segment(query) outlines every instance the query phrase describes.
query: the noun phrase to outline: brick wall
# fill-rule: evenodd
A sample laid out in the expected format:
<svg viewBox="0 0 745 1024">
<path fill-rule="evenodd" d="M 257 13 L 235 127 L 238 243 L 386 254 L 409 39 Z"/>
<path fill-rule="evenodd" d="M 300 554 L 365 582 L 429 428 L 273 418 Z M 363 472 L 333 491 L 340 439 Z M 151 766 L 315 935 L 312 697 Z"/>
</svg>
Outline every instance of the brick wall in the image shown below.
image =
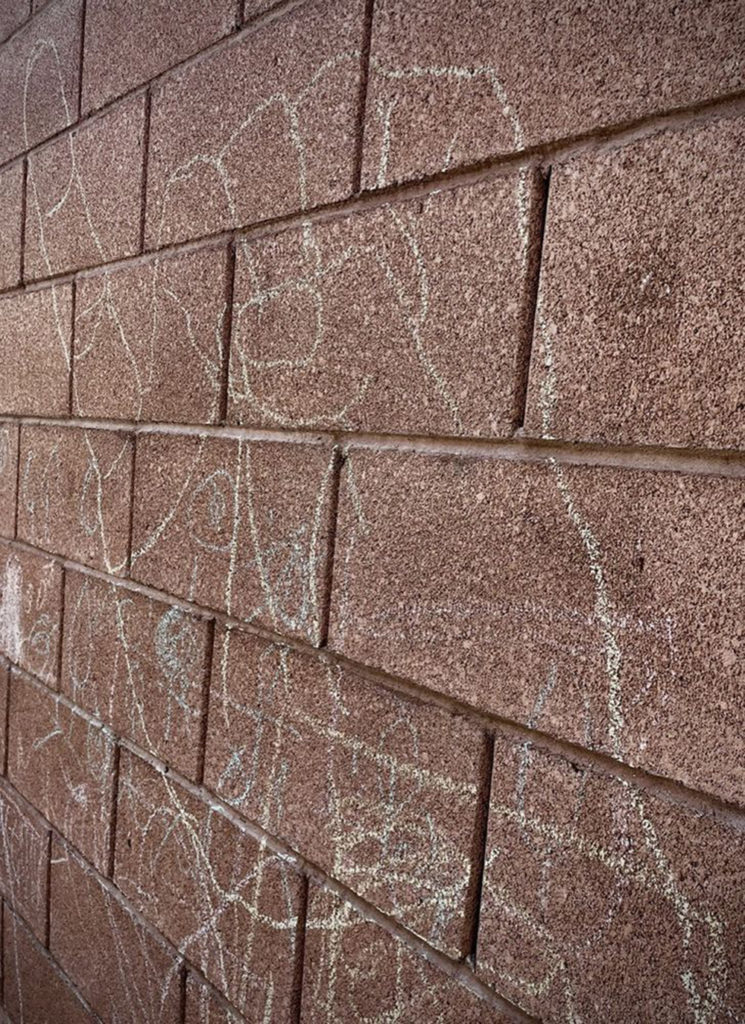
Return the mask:
<svg viewBox="0 0 745 1024">
<path fill-rule="evenodd" d="M 560 3 L 474 0 L 3 0 L 0 10 L 0 722 L 0 886 L 4 1014 L 16 1024 L 283 1022 L 729 1022 L 745 1020 L 745 760 L 743 756 L 744 266 L 745 8 L 740 0 Z"/>
</svg>

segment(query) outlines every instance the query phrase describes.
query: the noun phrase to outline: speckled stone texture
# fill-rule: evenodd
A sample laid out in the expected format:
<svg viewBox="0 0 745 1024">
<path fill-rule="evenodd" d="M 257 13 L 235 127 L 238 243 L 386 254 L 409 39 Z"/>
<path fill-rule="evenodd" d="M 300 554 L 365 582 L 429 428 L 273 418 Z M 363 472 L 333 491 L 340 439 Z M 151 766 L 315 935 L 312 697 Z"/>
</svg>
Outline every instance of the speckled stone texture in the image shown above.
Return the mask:
<svg viewBox="0 0 745 1024">
<path fill-rule="evenodd" d="M 302 881 L 282 858 L 266 850 L 252 837 L 239 831 L 226 817 L 141 760 L 122 751 L 120 796 L 117 823 L 116 884 L 159 930 L 244 1014 L 250 1013 L 267 1022 L 284 1022 L 290 1018 L 295 982 Z"/>
<path fill-rule="evenodd" d="M 24 425 L 21 431 L 20 482 L 18 517 L 18 537 L 38 547 L 76 560 L 116 575 L 123 573 L 127 565 L 133 447 L 129 433 L 103 430 L 84 430 L 66 427 Z"/>
<path fill-rule="evenodd" d="M 745 85 L 745 22 L 739 2 L 699 0 L 683 5 L 666 0 L 648 6 L 638 2 L 588 3 L 580 7 L 568 0 L 538 5 L 527 0 L 436 0 L 379 0 L 375 3 L 362 182 L 367 189 L 439 172 L 556 139 L 571 137 L 736 91 Z"/>
<path fill-rule="evenodd" d="M 37 554 L 16 548 L 5 541 L 0 541 L 0 653 L 16 664 L 52 686 L 56 686 L 62 614 L 62 571 L 60 566 L 42 553 Z"/>
<path fill-rule="evenodd" d="M 88 0 L 86 11 L 86 38 L 82 101 L 84 110 L 98 107 L 155 76 L 228 34 L 235 26 L 235 0 L 183 0 L 178 6 L 178 17 L 174 17 L 173 3 L 168 0 Z"/>
<path fill-rule="evenodd" d="M 148 180 L 146 240 L 149 248 L 337 200 L 352 193 L 355 162 L 357 104 L 364 9 L 363 0 L 311 0 L 290 10 L 286 15 L 242 36 L 240 42 L 166 79 L 153 92 Z"/>
<path fill-rule="evenodd" d="M 351 449 L 343 474 L 329 644 L 344 654 L 491 711 L 739 802 L 745 795 L 745 778 L 740 752 L 743 596 L 738 566 L 743 552 L 742 481 L 593 467 L 561 466 Z"/>
<path fill-rule="evenodd" d="M 113 797 L 114 742 L 110 731 L 90 721 L 63 703 L 60 698 L 21 672 L 12 670 L 10 685 L 9 711 L 12 724 L 8 737 L 8 779 L 34 806 L 100 870 L 106 870 L 109 854 L 111 805 Z"/>
<path fill-rule="evenodd" d="M 25 259 L 26 277 L 35 279 L 111 261 L 138 252 L 140 237 L 140 191 L 143 171 L 144 97 L 140 94 L 119 103 L 108 112 L 64 134 L 31 155 L 28 164 Z"/>
<path fill-rule="evenodd" d="M 82 0 L 58 0 L 49 4 L 40 15 L 27 22 L 0 50 L 0 94 L 3 98 L 3 114 L 0 120 L 0 163 L 9 160 L 73 123 L 77 115 L 80 45 L 79 39 Z"/>
<path fill-rule="evenodd" d="M 480 781 L 484 776 L 486 753 L 484 737 L 477 728 L 446 713 L 383 691 L 352 673 L 235 629 L 221 633 L 213 662 L 205 784 L 272 834 L 282 835 L 297 850 L 370 901 L 455 957 L 469 952 L 476 880 L 472 858 L 482 821 Z"/>
<path fill-rule="evenodd" d="M 21 916 L 38 940 L 45 942 L 47 912 L 47 882 L 49 866 L 49 831 L 40 815 L 23 801 L 6 783 L 0 786 L 0 891 L 5 901 L 7 918 L 11 907 Z"/>
<path fill-rule="evenodd" d="M 226 287 L 227 251 L 222 246 L 82 279 L 78 286 L 75 331 L 76 336 L 72 406 L 77 415 L 93 418 L 196 423 L 214 423 L 220 415 Z"/>
<path fill-rule="evenodd" d="M 241 1024 L 241 1017 L 219 995 L 216 991 L 209 986 L 204 984 L 195 974 L 189 973 L 186 981 L 185 1024 Z"/>
<path fill-rule="evenodd" d="M 15 529 L 15 515 L 17 476 L 18 444 L 19 430 L 17 423 L 9 421 L 0 421 L 0 535 L 7 537 L 12 537 Z"/>
<path fill-rule="evenodd" d="M 529 392 L 527 425 L 530 433 L 582 441 L 742 449 L 745 442 L 745 345 L 732 343 L 745 329 L 742 295 L 745 219 L 741 193 L 741 157 L 745 141 L 745 119 L 723 120 L 685 131 L 665 132 L 616 152 L 589 154 L 558 168 L 553 176 Z"/>
<path fill-rule="evenodd" d="M 76 854 L 54 842 L 52 849 L 50 951 L 64 970 L 75 979 L 79 991 L 101 1018 L 128 1024 L 140 1024 L 144 1021 L 162 1024 L 178 1024 L 180 1017 L 180 963 L 168 947 L 137 919 L 116 893 L 82 862 Z"/>
<path fill-rule="evenodd" d="M 522 170 L 488 184 L 389 206 L 328 224 L 315 225 L 238 246 L 228 419 L 238 423 L 408 433 L 507 435 L 516 423 L 529 330 L 528 301 L 532 230 L 537 218 L 535 177 Z"/>
<path fill-rule="evenodd" d="M 20 283 L 21 265 L 22 235 L 23 173 L 22 163 L 17 163 L 0 172 L 0 232 L 3 242 L 0 252 L 0 290 L 16 287 Z"/>
<path fill-rule="evenodd" d="M 335 473 L 335 456 L 329 445 L 239 441 L 153 434 L 138 437 L 133 519 L 132 575 L 138 580 L 187 599 L 280 632 L 320 643 L 325 613 L 330 505 Z"/>
<path fill-rule="evenodd" d="M 202 712 L 211 646 L 211 630 L 207 623 L 170 604 L 156 601 L 112 583 L 68 570 L 65 582 L 66 625 L 63 643 L 61 689 L 75 704 L 110 724 L 117 733 L 137 743 L 189 777 L 197 776 L 201 752 Z"/>
<path fill-rule="evenodd" d="M 477 964 L 482 974 L 506 995 L 548 1022 L 582 1019 L 621 1024 L 631 1021 L 696 1019 L 696 1009 L 705 1003 L 716 1008 L 716 1020 L 738 1019 L 745 1009 L 745 986 L 740 968 L 745 921 L 740 871 L 745 850 L 742 831 L 706 814 L 695 814 L 624 781 L 585 768 L 526 744 L 497 738 Z"/>
<path fill-rule="evenodd" d="M 3 412 L 26 415 L 65 416 L 69 410 L 70 353 L 72 328 L 72 298 L 69 284 L 31 292 L 17 292 L 0 298 L 0 356 L 4 370 L 0 378 L 0 406 Z"/>
<path fill-rule="evenodd" d="M 407 1024 L 433 1020 L 447 1024 L 506 1024 L 511 1020 L 453 979 L 443 974 L 388 932 L 362 917 L 358 911 L 331 893 L 311 885 L 304 965 L 304 988 L 301 1015 L 303 1024 L 319 1021 L 364 1021 L 395 1020 Z"/>
<path fill-rule="evenodd" d="M 6 39 L 22 25 L 31 12 L 31 5 L 30 0 L 4 0 L 0 13 L 0 43 Z"/>
</svg>

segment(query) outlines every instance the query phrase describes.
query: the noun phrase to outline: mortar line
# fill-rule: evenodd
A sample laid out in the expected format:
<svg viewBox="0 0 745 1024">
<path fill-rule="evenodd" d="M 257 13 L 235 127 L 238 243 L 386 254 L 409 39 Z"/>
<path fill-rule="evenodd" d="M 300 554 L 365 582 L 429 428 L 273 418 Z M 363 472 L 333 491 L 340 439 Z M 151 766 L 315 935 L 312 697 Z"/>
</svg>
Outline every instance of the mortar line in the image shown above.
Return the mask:
<svg viewBox="0 0 745 1024">
<path fill-rule="evenodd" d="M 22 163 L 21 215 L 20 236 L 19 282 L 19 287 L 23 288 L 25 284 L 25 260 L 26 238 L 27 198 L 28 180 L 28 157 L 24 155 Z"/>
<path fill-rule="evenodd" d="M 121 746 L 117 741 L 114 746 L 114 753 L 112 769 L 112 777 L 109 816 L 110 833 L 108 838 L 109 846 L 107 857 L 107 876 L 113 879 L 115 867 L 117 822 L 118 814 L 120 764 Z M 104 728 L 109 728 L 113 734 L 113 729 L 101 720 Z"/>
<path fill-rule="evenodd" d="M 55 663 L 55 684 L 54 688 L 56 692 L 61 692 L 62 688 L 63 656 L 64 637 L 66 613 L 66 586 L 68 569 L 64 566 L 60 566 L 61 576 L 59 629 L 58 648 Z"/>
<path fill-rule="evenodd" d="M 325 586 L 324 600 L 320 612 L 318 648 L 327 648 L 328 642 L 330 625 L 336 543 L 337 539 L 341 481 L 341 476 L 345 459 L 340 447 L 335 446 L 333 457 L 332 476 L 330 492 L 329 530 L 326 554 L 326 563 L 324 576 Z"/>
<path fill-rule="evenodd" d="M 131 574 L 132 564 L 133 538 L 135 495 L 136 467 L 137 445 L 137 436 L 136 432 L 132 432 L 131 438 L 132 448 L 132 460 L 130 474 L 128 521 L 128 538 L 126 568 L 127 575 Z"/>
<path fill-rule="evenodd" d="M 70 336 L 68 383 L 68 414 L 70 419 L 74 419 L 74 375 L 75 353 L 76 322 L 77 310 L 77 282 L 74 278 L 71 284 L 71 313 Z"/>
<path fill-rule="evenodd" d="M 187 990 L 187 977 L 188 971 L 186 963 L 182 958 L 179 967 L 179 1000 L 178 1019 L 181 1024 L 185 1024 L 186 1020 Z"/>
<path fill-rule="evenodd" d="M 494 734 L 487 731 L 484 735 L 485 739 L 484 764 L 484 777 L 482 781 L 480 801 L 481 815 L 480 828 L 477 834 L 474 861 L 476 868 L 474 877 L 473 914 L 468 956 L 467 960 L 475 971 L 477 963 L 477 950 L 486 862 L 489 818 L 494 760 L 494 749 L 495 745 Z"/>
<path fill-rule="evenodd" d="M 16 478 L 16 484 L 14 510 L 13 538 L 16 539 L 18 535 L 19 511 L 21 499 L 21 457 L 22 453 L 21 449 L 22 429 L 22 425 L 20 421 L 17 424 L 17 443 L 15 472 Z"/>
<path fill-rule="evenodd" d="M 236 264 L 236 239 L 231 239 L 226 249 L 225 262 L 225 313 L 222 326 L 222 345 L 219 388 L 219 398 L 218 421 L 221 425 L 226 423 L 228 414 L 230 371 L 234 310 L 234 299 Z"/>
<path fill-rule="evenodd" d="M 305 947 L 307 935 L 307 925 L 309 898 L 309 879 L 307 874 L 303 873 L 302 878 L 302 886 L 300 896 L 297 927 L 297 938 L 296 959 L 292 987 L 292 996 L 290 1012 L 292 1024 L 300 1024 L 301 1020 L 302 998 L 304 986 L 304 975 Z"/>
<path fill-rule="evenodd" d="M 52 835 L 51 830 L 47 830 L 47 852 L 46 875 L 45 883 L 46 889 L 45 911 L 44 938 L 44 945 L 49 951 L 51 936 L 51 883 L 52 873 L 51 869 L 52 855 Z"/>
<path fill-rule="evenodd" d="M 79 125 L 83 120 L 82 112 L 84 69 L 85 45 L 86 24 L 87 12 L 87 0 L 81 0 L 80 28 L 79 59 L 78 75 L 77 114 L 76 125 Z"/>
<path fill-rule="evenodd" d="M 366 0 L 363 23 L 362 42 L 360 57 L 360 78 L 358 100 L 357 123 L 357 133 L 354 162 L 353 184 L 352 191 L 354 195 L 358 195 L 362 188 L 362 177 L 364 154 L 364 140 L 369 84 L 374 8 L 375 0 Z"/>
<path fill-rule="evenodd" d="M 145 90 L 145 96 L 143 120 L 143 150 L 142 169 L 140 189 L 140 213 L 139 236 L 139 253 L 142 254 L 145 250 L 146 225 L 147 213 L 147 200 L 149 161 L 151 114 L 152 95 L 150 86 Z"/>
<path fill-rule="evenodd" d="M 550 165 L 545 173 L 540 175 L 534 187 L 534 207 L 525 288 L 524 322 L 522 328 L 517 357 L 517 365 L 518 369 L 514 423 L 514 430 L 520 430 L 524 427 L 528 396 L 528 391 L 539 296 L 541 273 L 548 212 L 551 170 Z"/>
<path fill-rule="evenodd" d="M 213 669 L 215 662 L 215 648 L 217 641 L 216 619 L 212 618 L 207 623 L 207 653 L 202 693 L 200 729 L 198 756 L 195 771 L 195 779 L 198 784 L 203 785 L 206 760 L 206 750 L 209 720 L 209 705 L 211 693 L 211 685 Z"/>
</svg>

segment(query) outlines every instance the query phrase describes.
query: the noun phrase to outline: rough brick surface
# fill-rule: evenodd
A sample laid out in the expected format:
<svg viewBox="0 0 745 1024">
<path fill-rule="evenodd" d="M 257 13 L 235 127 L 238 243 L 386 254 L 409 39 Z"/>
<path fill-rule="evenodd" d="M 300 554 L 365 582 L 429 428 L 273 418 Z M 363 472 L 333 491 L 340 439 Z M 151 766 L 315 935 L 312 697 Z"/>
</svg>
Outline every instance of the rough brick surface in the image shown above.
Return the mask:
<svg viewBox="0 0 745 1024">
<path fill-rule="evenodd" d="M 52 686 L 56 686 L 62 614 L 62 570 L 58 564 L 43 556 L 12 547 L 6 542 L 0 540 L 0 652 L 13 662 Z"/>
<path fill-rule="evenodd" d="M 24 804 L 10 787 L 3 785 L 0 789 L 0 889 L 7 906 L 12 907 L 23 919 L 41 942 L 46 940 L 47 901 L 47 888 L 50 852 L 49 831 L 42 819 L 29 807 Z"/>
<path fill-rule="evenodd" d="M 56 843 L 52 850 L 50 950 L 92 1008 L 105 1020 L 125 1024 L 177 1024 L 180 1019 L 179 1004 L 179 961 L 160 940 L 135 917 L 130 909 L 73 853 Z"/>
<path fill-rule="evenodd" d="M 13 537 L 15 529 L 15 517 L 18 457 L 18 445 L 19 429 L 17 424 L 12 422 L 0 422 L 0 535 L 7 537 Z"/>
<path fill-rule="evenodd" d="M 0 42 L 3 41 L 22 25 L 29 15 L 31 10 L 30 0 L 5 0 L 0 11 Z"/>
<path fill-rule="evenodd" d="M 98 1018 L 90 1012 L 53 961 L 24 925 L 11 911 L 6 909 L 4 916 L 4 1002 L 13 1021 L 52 1022 L 56 1024 L 97 1024 Z"/>
<path fill-rule="evenodd" d="M 177 18 L 170 0 L 146 0 L 140 3 L 133 0 L 89 0 L 86 11 L 85 57 L 82 100 L 84 109 L 97 108 L 119 95 L 164 71 L 230 32 L 235 26 L 235 0 L 187 0 L 179 5 Z"/>
<path fill-rule="evenodd" d="M 9 703 L 10 725 L 8 740 L 8 779 L 39 811 L 97 867 L 105 871 L 108 867 L 114 764 L 114 745 L 110 733 L 69 708 L 57 696 L 15 669 L 11 674 Z"/>
<path fill-rule="evenodd" d="M 36 416 L 65 416 L 69 408 L 70 355 L 72 328 L 72 295 L 70 286 L 58 286 L 48 289 L 0 297 L 0 351 L 4 371 L 0 380 L 0 401 L 3 412 Z"/>
<path fill-rule="evenodd" d="M 375 6 L 365 138 L 363 185 L 371 188 L 448 169 L 548 141 L 573 136 L 742 89 L 745 84 L 745 26 L 739 5 L 725 0 L 711 4 L 700 0 L 683 7 L 669 0 L 647 7 L 635 3 L 589 4 L 580 9 L 565 1 L 547 6 L 517 0 L 506 5 L 472 0 L 413 1 L 381 0 Z"/>
<path fill-rule="evenodd" d="M 525 170 L 486 185 L 441 194 L 327 224 L 319 224 L 238 247 L 228 418 L 248 424 L 342 428 L 389 432 L 488 435 L 510 433 L 516 421 L 523 372 L 522 351 L 528 330 L 527 289 L 531 224 L 537 216 L 534 200 L 535 182 Z"/>
<path fill-rule="evenodd" d="M 102 430 L 86 430 L 48 426 L 24 426 L 21 431 L 20 484 L 18 515 L 18 537 L 31 544 L 115 574 L 121 574 L 126 567 L 129 543 L 130 491 L 133 451 L 132 439 L 128 433 Z"/>
<path fill-rule="evenodd" d="M 142 177 L 144 126 L 144 96 L 138 95 L 122 102 L 104 115 L 60 136 L 29 158 L 27 192 L 25 270 L 27 278 L 34 279 L 105 262 L 133 254 L 138 250 L 140 237 L 140 190 Z"/>
<path fill-rule="evenodd" d="M 351 657 L 447 693 L 475 705 L 739 801 L 745 796 L 745 778 L 737 740 L 742 728 L 740 650 L 743 596 L 738 568 L 743 536 L 741 481 L 709 477 L 395 453 L 374 453 L 355 449 L 346 462 L 342 486 L 330 644 Z"/>
<path fill-rule="evenodd" d="M 214 989 L 204 984 L 196 975 L 189 973 L 186 983 L 185 1024 L 240 1024 L 241 1018 Z"/>
<path fill-rule="evenodd" d="M 450 715 L 387 693 L 347 671 L 236 630 L 223 632 L 214 655 L 205 782 L 269 832 L 286 838 L 292 846 L 363 896 L 454 955 L 469 951 L 474 880 L 472 860 L 480 823 L 480 784 L 484 774 L 485 741 L 476 728 Z"/>
<path fill-rule="evenodd" d="M 23 167 L 21 163 L 16 163 L 0 173 L 0 233 L 3 239 L 3 244 L 0 250 L 0 290 L 14 287 L 20 282 L 21 268 L 23 192 Z M 3 29 L 0 22 L 0 36 Z"/>
<path fill-rule="evenodd" d="M 226 314 L 226 250 L 221 247 L 83 279 L 78 286 L 76 315 L 73 405 L 76 414 L 84 417 L 168 422 L 213 423 L 218 419 L 221 399 L 224 319 Z"/>
<path fill-rule="evenodd" d="M 60 0 L 48 5 L 40 15 L 32 19 L 0 49 L 0 94 L 3 98 L 3 114 L 0 120 L 0 162 L 4 162 L 34 146 L 73 122 L 77 114 L 80 42 L 81 0 Z"/>
<path fill-rule="evenodd" d="M 343 198 L 352 192 L 355 161 L 357 103 L 364 6 L 362 0 L 312 0 L 290 11 L 287 15 L 243 36 L 239 43 L 169 77 L 153 92 L 148 181 L 147 243 L 149 247 L 257 221 Z"/>
<path fill-rule="evenodd" d="M 362 917 L 359 912 L 330 892 L 311 886 L 309 902 L 304 967 L 304 984 L 301 1019 L 304 1024 L 320 1021 L 364 1021 L 395 1020 L 407 1024 L 433 1020 L 446 1024 L 507 1024 L 508 1019 L 457 982 L 443 974 L 389 932 Z"/>
<path fill-rule="evenodd" d="M 158 434 L 138 437 L 134 495 L 132 573 L 137 580 L 286 634 L 304 637 L 317 644 L 320 640 L 325 603 L 329 517 L 335 470 L 334 455 L 328 445 L 263 443 Z"/>
<path fill-rule="evenodd" d="M 745 852 L 742 832 L 704 815 L 694 814 L 621 780 L 593 772 L 532 746 L 497 738 L 478 959 L 483 975 L 544 1021 L 583 1019 L 615 1022 L 695 1019 L 700 1006 L 710 1006 L 716 1020 L 737 1019 L 745 1007 L 745 986 L 739 966 L 745 929 L 745 909 L 738 874 Z"/>
<path fill-rule="evenodd" d="M 238 830 L 222 813 L 202 803 L 184 789 L 142 761 L 122 751 L 117 829 L 116 883 L 134 903 L 240 1011 L 268 1022 L 288 1021 L 294 993 L 302 887 L 300 879 L 283 859 L 264 849 L 256 840 Z"/>
<path fill-rule="evenodd" d="M 745 120 L 725 120 L 691 130 L 665 133 L 616 151 L 578 159 L 557 170 L 552 183 L 527 420 L 530 432 L 585 441 L 741 448 L 745 442 L 745 349 L 728 343 L 744 331 L 741 272 L 745 219 L 741 199 L 741 155 L 745 139 Z"/>
<path fill-rule="evenodd" d="M 193 779 L 197 773 L 202 732 L 203 692 L 207 682 L 210 635 L 208 624 L 174 606 L 148 598 L 110 582 L 67 571 L 65 587 L 66 624 L 63 643 L 61 688 L 76 704 L 110 724 L 118 734 L 126 736 Z"/>
</svg>

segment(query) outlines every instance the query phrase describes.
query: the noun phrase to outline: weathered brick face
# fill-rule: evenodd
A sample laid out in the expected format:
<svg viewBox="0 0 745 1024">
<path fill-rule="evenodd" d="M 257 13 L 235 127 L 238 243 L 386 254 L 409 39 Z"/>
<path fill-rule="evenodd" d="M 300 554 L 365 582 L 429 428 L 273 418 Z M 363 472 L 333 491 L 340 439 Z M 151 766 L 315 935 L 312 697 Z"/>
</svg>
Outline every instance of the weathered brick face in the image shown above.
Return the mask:
<svg viewBox="0 0 745 1024">
<path fill-rule="evenodd" d="M 731 1024 L 745 1019 L 745 825 L 744 666 L 745 434 L 744 260 L 745 12 L 737 0 L 640 3 L 412 0 L 4 0 L 0 17 L 0 1021 L 12 1024 L 531 1024 Z"/>
</svg>

